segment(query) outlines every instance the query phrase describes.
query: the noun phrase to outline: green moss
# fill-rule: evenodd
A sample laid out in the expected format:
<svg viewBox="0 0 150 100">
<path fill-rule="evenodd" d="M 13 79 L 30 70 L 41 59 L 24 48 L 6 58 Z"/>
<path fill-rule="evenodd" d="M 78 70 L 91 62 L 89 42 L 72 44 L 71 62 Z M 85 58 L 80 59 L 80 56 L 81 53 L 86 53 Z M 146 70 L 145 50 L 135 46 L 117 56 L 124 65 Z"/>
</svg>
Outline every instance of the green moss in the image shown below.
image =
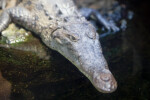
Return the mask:
<svg viewBox="0 0 150 100">
<path fill-rule="evenodd" d="M 5 40 L 5 43 L 12 44 L 18 43 L 21 42 L 26 42 L 28 39 L 28 35 L 29 37 L 30 33 L 26 31 L 26 30 L 22 28 L 19 28 L 14 24 L 13 23 L 9 25 L 8 28 L 5 28 L 7 29 L 2 32 L 2 39 L 4 36 L 3 43 Z"/>
</svg>

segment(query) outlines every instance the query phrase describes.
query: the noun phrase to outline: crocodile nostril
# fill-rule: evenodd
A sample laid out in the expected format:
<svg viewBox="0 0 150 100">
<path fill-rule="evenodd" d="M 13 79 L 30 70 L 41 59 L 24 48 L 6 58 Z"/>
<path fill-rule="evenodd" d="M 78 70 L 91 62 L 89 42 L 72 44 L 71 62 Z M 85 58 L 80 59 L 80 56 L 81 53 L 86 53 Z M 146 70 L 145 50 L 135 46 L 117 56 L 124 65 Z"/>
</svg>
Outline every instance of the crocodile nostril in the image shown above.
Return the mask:
<svg viewBox="0 0 150 100">
<path fill-rule="evenodd" d="M 109 74 L 101 74 L 101 77 L 100 75 L 101 80 L 102 80 L 106 82 L 108 82 L 111 78 Z"/>
<path fill-rule="evenodd" d="M 117 88 L 117 82 L 116 81 L 112 81 L 111 84 L 111 89 L 113 90 Z"/>
</svg>

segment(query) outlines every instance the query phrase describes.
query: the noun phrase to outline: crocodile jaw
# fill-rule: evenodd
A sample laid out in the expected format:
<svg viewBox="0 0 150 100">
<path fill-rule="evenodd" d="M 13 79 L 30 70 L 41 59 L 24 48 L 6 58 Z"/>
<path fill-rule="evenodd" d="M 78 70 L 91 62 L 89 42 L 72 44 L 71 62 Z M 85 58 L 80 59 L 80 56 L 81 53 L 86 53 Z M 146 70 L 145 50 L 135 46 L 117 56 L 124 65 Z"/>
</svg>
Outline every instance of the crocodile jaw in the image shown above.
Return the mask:
<svg viewBox="0 0 150 100">
<path fill-rule="evenodd" d="M 75 64 L 79 70 L 88 78 L 96 89 L 100 92 L 105 93 L 109 93 L 114 92 L 117 88 L 117 83 L 114 77 L 110 71 L 108 67 L 108 65 L 101 51 L 100 52 L 100 47 L 98 50 L 98 47 L 96 45 L 92 48 L 96 48 L 94 50 L 94 52 L 90 52 L 91 50 L 88 52 L 88 49 L 86 49 L 87 51 L 87 53 L 82 53 L 82 55 L 80 55 L 79 60 L 78 58 L 79 63 L 75 63 Z M 80 62 L 80 65 L 76 65 L 77 64 L 79 64 Z"/>
</svg>

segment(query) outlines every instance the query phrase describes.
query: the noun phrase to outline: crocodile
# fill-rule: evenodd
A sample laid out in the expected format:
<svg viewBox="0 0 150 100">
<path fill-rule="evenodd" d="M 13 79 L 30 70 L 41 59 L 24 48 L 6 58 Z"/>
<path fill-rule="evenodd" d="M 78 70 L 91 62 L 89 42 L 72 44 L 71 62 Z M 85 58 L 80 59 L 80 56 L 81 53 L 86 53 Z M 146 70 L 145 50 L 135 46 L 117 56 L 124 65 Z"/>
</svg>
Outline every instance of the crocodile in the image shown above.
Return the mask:
<svg viewBox="0 0 150 100">
<path fill-rule="evenodd" d="M 5 0 L 0 0 L 0 8 L 4 9 L 6 5 L 7 1 Z"/>
<path fill-rule="evenodd" d="M 95 28 L 91 23 L 86 20 L 84 16 L 80 13 L 72 0 L 22 0 L 22 2 L 16 6 L 11 8 L 6 9 L 5 8 L 0 17 L 0 32 L 1 32 L 7 27 L 9 23 L 13 22 L 33 32 L 36 36 L 40 38 L 43 43 L 48 47 L 59 52 L 61 54 L 71 62 L 90 80 L 93 85 L 99 92 L 106 93 L 110 93 L 116 90 L 117 88 L 117 83 L 114 77 L 110 71 L 108 67 L 108 65 L 103 55 L 102 49 L 99 40 L 99 36 Z"/>
</svg>

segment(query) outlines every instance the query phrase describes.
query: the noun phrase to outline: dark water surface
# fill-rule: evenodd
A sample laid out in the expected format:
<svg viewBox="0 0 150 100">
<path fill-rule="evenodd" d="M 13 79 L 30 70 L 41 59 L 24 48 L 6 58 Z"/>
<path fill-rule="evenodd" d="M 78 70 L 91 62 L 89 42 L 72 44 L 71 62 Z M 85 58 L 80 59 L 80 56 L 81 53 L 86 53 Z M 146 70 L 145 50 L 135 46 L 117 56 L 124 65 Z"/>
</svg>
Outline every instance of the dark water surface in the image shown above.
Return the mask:
<svg viewBox="0 0 150 100">
<path fill-rule="evenodd" d="M 135 0 L 131 0 L 129 5 L 131 6 L 130 8 L 135 12 L 133 20 L 128 21 L 128 27 L 126 31 L 115 34 L 101 39 L 101 43 L 103 48 L 104 54 L 108 62 L 110 70 L 113 74 L 118 82 L 118 89 L 114 93 L 108 94 L 104 94 L 100 93 L 96 90 L 85 76 L 78 71 L 78 69 L 61 55 L 56 52 L 51 50 L 51 55 L 50 60 L 42 60 L 38 58 L 35 54 L 29 52 L 25 52 L 9 49 L 0 48 L 0 69 L 3 76 L 6 79 L 11 83 L 11 100 L 150 100 L 150 40 L 150 25 L 149 27 L 150 22 L 149 17 L 150 19 L 149 12 L 149 3 L 145 0 L 141 1 Z M 2 82 L 0 79 L 0 84 Z"/>
</svg>

